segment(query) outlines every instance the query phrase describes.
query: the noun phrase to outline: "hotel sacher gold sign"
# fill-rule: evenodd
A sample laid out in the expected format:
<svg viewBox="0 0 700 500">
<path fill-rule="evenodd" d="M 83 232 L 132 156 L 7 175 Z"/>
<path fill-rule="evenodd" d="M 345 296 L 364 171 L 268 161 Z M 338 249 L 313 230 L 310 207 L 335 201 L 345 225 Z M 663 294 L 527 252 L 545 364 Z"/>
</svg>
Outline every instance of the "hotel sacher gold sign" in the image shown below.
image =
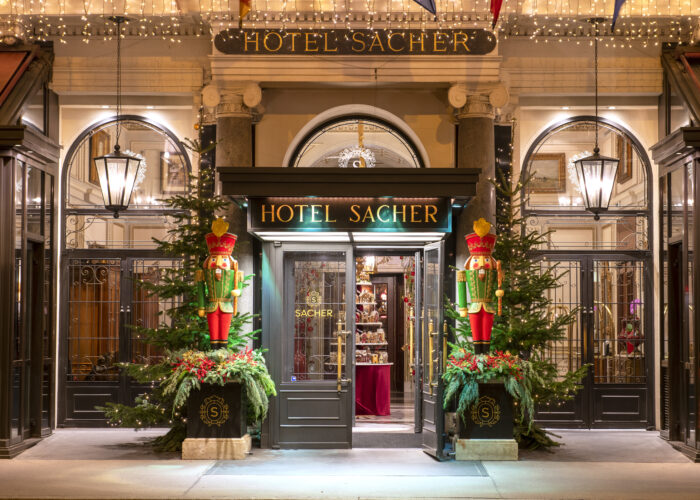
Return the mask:
<svg viewBox="0 0 700 500">
<path fill-rule="evenodd" d="M 491 32 L 481 29 L 442 29 L 410 30 L 394 29 L 388 30 L 350 29 L 322 29 L 318 30 L 288 29 L 283 30 L 265 29 L 226 29 L 217 34 L 214 41 L 216 49 L 225 54 L 250 55 L 391 55 L 483 55 L 492 52 L 496 45 L 496 38 Z"/>
<path fill-rule="evenodd" d="M 440 198 L 283 198 L 249 198 L 249 229 L 253 231 L 276 230 L 315 230 L 334 231 L 343 230 L 414 231 L 416 230 L 445 231 L 451 230 L 451 217 L 449 200 Z"/>
</svg>

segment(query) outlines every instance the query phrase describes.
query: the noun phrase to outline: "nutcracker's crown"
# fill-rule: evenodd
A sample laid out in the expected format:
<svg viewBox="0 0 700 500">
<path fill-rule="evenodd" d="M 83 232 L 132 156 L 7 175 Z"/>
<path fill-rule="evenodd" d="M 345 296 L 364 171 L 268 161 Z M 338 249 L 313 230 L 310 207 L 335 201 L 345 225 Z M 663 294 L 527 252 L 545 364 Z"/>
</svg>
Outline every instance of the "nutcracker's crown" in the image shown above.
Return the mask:
<svg viewBox="0 0 700 500">
<path fill-rule="evenodd" d="M 230 233 L 225 233 L 219 236 L 214 233 L 208 233 L 205 237 L 209 253 L 212 256 L 222 255 L 225 256 L 230 256 L 235 246 L 237 235 Z"/>
<path fill-rule="evenodd" d="M 497 238 L 495 234 L 489 233 L 482 236 L 473 232 L 465 237 L 469 251 L 472 256 L 487 255 L 491 255 L 495 245 L 496 239 Z"/>
</svg>

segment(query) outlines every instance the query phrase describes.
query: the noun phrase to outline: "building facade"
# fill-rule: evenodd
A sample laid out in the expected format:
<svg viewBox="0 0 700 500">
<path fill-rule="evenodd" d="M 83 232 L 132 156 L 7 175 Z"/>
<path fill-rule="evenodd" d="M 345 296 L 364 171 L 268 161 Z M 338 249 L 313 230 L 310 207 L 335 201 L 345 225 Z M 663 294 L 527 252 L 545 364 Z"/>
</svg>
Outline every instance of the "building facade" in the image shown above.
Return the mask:
<svg viewBox="0 0 700 500">
<path fill-rule="evenodd" d="M 490 30 L 491 18 L 474 7 L 465 20 L 453 12 L 434 24 L 415 7 L 404 6 L 407 18 L 394 11 L 366 26 L 361 13 L 348 11 L 340 24 L 319 12 L 287 22 L 288 14 L 258 9 L 241 25 L 211 17 L 206 25 L 183 18 L 178 34 L 145 37 L 143 25 L 156 26 L 153 15 L 125 26 L 123 34 L 124 147 L 144 156 L 146 167 L 127 210 L 116 220 L 104 208 L 92 157 L 110 151 L 115 142 L 115 31 L 106 20 L 87 31 L 77 18 L 63 33 L 46 33 L 53 46 L 42 49 L 54 56 L 49 86 L 58 110 L 56 141 L 62 147 L 54 169 L 42 170 L 43 186 L 57 215 L 41 227 L 52 230 L 51 271 L 43 271 L 55 302 L 44 308 L 48 334 L 44 392 L 42 436 L 54 426 L 103 426 L 105 417 L 95 408 L 107 401 L 129 402 L 144 390 L 119 372 L 116 362 L 149 360 L 159 354 L 133 336 L 130 324 L 152 325 L 168 305 L 134 288 L 134 280 L 158 280 L 160 270 L 178 262 L 157 252 L 151 238 L 165 236 L 173 215 L 160 199 L 184 190 L 198 163 L 182 142 L 197 135 L 216 143 L 217 190 L 236 201 L 227 217 L 238 237 L 237 256 L 242 269 L 255 272 L 254 291 L 241 300 L 241 309 L 261 314 L 261 345 L 268 349 L 270 370 L 280 390 L 261 433 L 263 447 L 350 447 L 359 442 L 351 427 L 362 418 L 354 411 L 361 355 L 386 361 L 392 389 L 413 417 L 412 431 L 428 452 L 445 459 L 449 428 L 441 409 L 440 374 L 443 364 L 443 296 L 455 297 L 451 266 L 461 266 L 467 255 L 464 237 L 477 217 L 494 220 L 497 202 L 489 180 L 502 168 L 521 180 L 531 177 L 524 212 L 528 226 L 551 234 L 533 258 L 567 271 L 553 296 L 552 315 L 577 309 L 576 321 L 549 353 L 563 372 L 590 363 L 590 372 L 574 401 L 555 408 L 539 408 L 537 419 L 551 427 L 661 429 L 691 455 L 697 448 L 697 363 L 691 273 L 684 274 L 684 290 L 671 305 L 668 267 L 673 252 L 683 270 L 692 264 L 693 161 L 696 144 L 687 138 L 678 181 L 669 157 L 656 152 L 667 136 L 698 121 L 689 100 L 699 91 L 682 87 L 662 67 L 663 43 L 690 41 L 693 23 L 675 23 L 677 12 L 658 12 L 660 31 L 631 32 L 641 15 L 632 1 L 619 31 L 605 31 L 599 47 L 599 121 L 594 107 L 593 28 L 570 11 L 571 27 L 538 31 L 516 11 L 507 11 L 497 30 Z M 609 210 L 598 219 L 584 209 L 572 162 L 592 151 L 596 134 L 603 154 L 621 159 Z M 14 372 L 23 370 L 20 356 L 3 372 L 1 429 L 34 412 L 14 396 Z M 326 318 L 299 317 L 311 307 L 299 306 L 304 294 L 320 290 Z M 8 289 L 2 307 L 4 325 L 31 315 L 14 306 L 17 293 Z M 682 347 L 670 352 L 669 311 L 684 319 Z M 672 185 L 686 190 L 683 229 L 676 231 Z M 12 456 L 30 436 L 0 435 L 0 449 Z M 387 319 L 363 306 L 361 294 L 370 294 Z M 23 121 L 33 123 L 32 104 L 27 100 Z M 31 259 L 31 238 L 25 239 L 23 259 Z M 668 395 L 675 386 L 685 391 L 670 404 Z M 27 385 L 39 390 L 38 375 L 27 375 Z M 687 372 L 670 375 L 670 367 L 681 363 Z M 686 430 L 675 432 L 669 410 Z M 9 204 L 2 219 L 12 224 Z M 362 344 L 387 344 L 377 351 Z M 671 250 L 676 239 L 686 247 Z"/>
</svg>

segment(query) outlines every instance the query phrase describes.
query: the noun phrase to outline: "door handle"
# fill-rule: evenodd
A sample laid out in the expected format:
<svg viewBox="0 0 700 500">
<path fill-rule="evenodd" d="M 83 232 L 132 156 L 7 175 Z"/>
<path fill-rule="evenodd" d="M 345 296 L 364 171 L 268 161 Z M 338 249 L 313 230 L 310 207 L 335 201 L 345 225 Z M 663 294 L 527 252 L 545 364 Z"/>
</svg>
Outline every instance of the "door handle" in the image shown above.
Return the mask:
<svg viewBox="0 0 700 500">
<path fill-rule="evenodd" d="M 343 378 L 342 370 L 343 364 L 343 349 L 346 342 L 347 336 L 349 332 L 342 330 L 342 322 L 339 320 L 337 323 L 338 328 L 337 333 L 337 392 L 341 392 L 341 388 L 342 384 L 351 382 L 352 380 L 349 378 Z"/>
<path fill-rule="evenodd" d="M 431 396 L 433 393 L 433 388 L 436 384 L 433 383 L 434 369 L 434 338 L 439 334 L 434 331 L 432 320 L 428 325 L 428 329 L 429 359 L 429 373 L 428 382 L 430 394 Z"/>
</svg>

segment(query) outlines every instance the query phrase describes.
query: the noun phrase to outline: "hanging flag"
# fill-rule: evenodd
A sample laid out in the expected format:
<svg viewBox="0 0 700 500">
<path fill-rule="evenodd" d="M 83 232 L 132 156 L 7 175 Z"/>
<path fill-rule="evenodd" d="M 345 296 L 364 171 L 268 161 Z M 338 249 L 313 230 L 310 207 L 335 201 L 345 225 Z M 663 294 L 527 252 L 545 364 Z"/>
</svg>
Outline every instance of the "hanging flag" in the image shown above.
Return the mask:
<svg viewBox="0 0 700 500">
<path fill-rule="evenodd" d="M 502 6 L 503 0 L 491 0 L 490 6 L 490 10 L 493 16 L 492 26 L 492 30 L 496 26 L 500 13 L 501 8 Z"/>
<path fill-rule="evenodd" d="M 436 9 L 435 0 L 414 0 L 415 2 L 425 9 L 431 13 L 431 14 L 436 15 Z"/>
<path fill-rule="evenodd" d="M 614 29 L 615 25 L 620 12 L 621 8 L 625 2 L 625 0 L 615 0 L 614 7 L 614 13 L 613 13 L 611 29 L 615 30 Z"/>
<path fill-rule="evenodd" d="M 242 22 L 243 18 L 247 16 L 251 9 L 251 0 L 239 0 L 239 21 Z"/>
</svg>

